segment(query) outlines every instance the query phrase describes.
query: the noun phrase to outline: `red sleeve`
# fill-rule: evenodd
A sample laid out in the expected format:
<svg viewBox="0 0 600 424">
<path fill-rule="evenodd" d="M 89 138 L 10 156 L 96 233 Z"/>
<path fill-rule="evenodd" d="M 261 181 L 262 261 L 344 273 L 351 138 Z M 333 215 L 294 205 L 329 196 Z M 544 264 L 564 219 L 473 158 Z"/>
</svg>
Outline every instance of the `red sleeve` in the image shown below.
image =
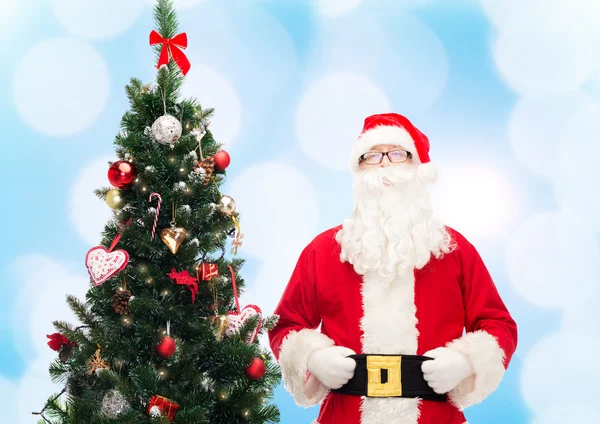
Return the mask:
<svg viewBox="0 0 600 424">
<path fill-rule="evenodd" d="M 298 405 L 306 407 L 314 405 L 322 401 L 328 393 L 328 388 L 323 385 L 313 376 L 309 376 L 307 369 L 308 358 L 315 350 L 335 345 L 333 340 L 316 330 L 321 321 L 318 309 L 314 265 L 314 257 L 316 253 L 312 243 L 302 252 L 295 268 L 278 305 L 274 313 L 279 315 L 279 320 L 274 329 L 269 332 L 269 339 L 271 348 L 280 366 L 285 387 L 292 396 Z"/>
<path fill-rule="evenodd" d="M 517 341 L 517 326 L 501 298 L 488 270 L 475 247 L 459 235 L 457 236 L 462 278 L 462 291 L 465 319 L 466 334 L 446 346 L 467 356 L 475 372 L 449 393 L 451 401 L 462 410 L 467 407 L 479 403 L 492 393 L 499 385 L 516 349 Z"/>
</svg>

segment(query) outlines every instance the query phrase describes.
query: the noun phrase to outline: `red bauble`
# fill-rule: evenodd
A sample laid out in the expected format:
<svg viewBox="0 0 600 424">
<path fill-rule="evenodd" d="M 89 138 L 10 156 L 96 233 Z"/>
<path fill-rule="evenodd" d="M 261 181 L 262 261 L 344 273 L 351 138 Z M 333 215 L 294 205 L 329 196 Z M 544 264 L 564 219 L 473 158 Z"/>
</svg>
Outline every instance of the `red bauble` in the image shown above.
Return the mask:
<svg viewBox="0 0 600 424">
<path fill-rule="evenodd" d="M 169 337 L 170 336 L 166 336 L 162 339 L 161 343 L 156 346 L 155 349 L 157 353 L 161 358 L 166 359 L 171 357 L 174 353 L 176 349 L 176 344 L 173 338 Z"/>
<path fill-rule="evenodd" d="M 214 155 L 215 167 L 218 171 L 222 171 L 226 169 L 229 165 L 231 160 L 229 155 L 226 151 L 222 150 L 220 151 L 219 151 Z"/>
<path fill-rule="evenodd" d="M 127 187 L 131 185 L 137 174 L 135 166 L 131 162 L 120 160 L 111 165 L 108 171 L 108 178 L 110 182 L 114 187 L 122 189 Z"/>
<path fill-rule="evenodd" d="M 249 366 L 245 369 L 245 373 L 248 378 L 252 380 L 258 380 L 262 378 L 265 374 L 266 368 L 265 364 L 262 359 L 258 358 L 254 358 Z"/>
</svg>

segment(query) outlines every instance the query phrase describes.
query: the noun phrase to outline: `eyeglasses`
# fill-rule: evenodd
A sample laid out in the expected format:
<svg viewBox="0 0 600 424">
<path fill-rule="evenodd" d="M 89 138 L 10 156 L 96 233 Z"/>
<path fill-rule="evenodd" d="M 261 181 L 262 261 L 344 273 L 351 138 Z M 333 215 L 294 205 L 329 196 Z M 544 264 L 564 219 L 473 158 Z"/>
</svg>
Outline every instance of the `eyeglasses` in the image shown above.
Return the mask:
<svg viewBox="0 0 600 424">
<path fill-rule="evenodd" d="M 405 150 L 395 150 L 388 152 L 368 152 L 360 156 L 359 162 L 364 161 L 368 165 L 376 165 L 381 163 L 384 156 L 387 156 L 389 161 L 392 163 L 400 163 L 405 162 L 412 157 L 412 153 Z"/>
</svg>

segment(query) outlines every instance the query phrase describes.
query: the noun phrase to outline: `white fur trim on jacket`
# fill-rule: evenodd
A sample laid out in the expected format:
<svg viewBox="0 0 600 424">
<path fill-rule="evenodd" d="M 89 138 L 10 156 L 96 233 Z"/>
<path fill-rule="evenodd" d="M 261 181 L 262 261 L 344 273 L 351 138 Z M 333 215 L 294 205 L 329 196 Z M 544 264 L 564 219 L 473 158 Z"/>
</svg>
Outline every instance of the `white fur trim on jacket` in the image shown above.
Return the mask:
<svg viewBox="0 0 600 424">
<path fill-rule="evenodd" d="M 394 126 L 378 126 L 363 133 L 354 143 L 352 150 L 350 167 L 352 171 L 359 171 L 359 162 L 360 156 L 369 151 L 374 146 L 380 144 L 393 144 L 398 145 L 412 153 L 414 163 L 420 163 L 417 151 L 414 142 L 406 129 Z"/>
<path fill-rule="evenodd" d="M 451 402 L 458 407 L 461 411 L 468 407 L 479 403 L 492 393 L 499 386 L 505 371 L 504 365 L 505 353 L 499 345 L 495 337 L 483 330 L 479 330 L 464 335 L 460 338 L 449 343 L 446 347 L 467 355 L 475 372 L 474 374 L 464 380 L 454 389 L 449 392 L 449 397 Z"/>
<path fill-rule="evenodd" d="M 297 404 L 304 407 L 316 405 L 325 399 L 329 389 L 312 376 L 306 381 L 308 357 L 316 350 L 327 347 L 334 346 L 333 340 L 319 332 L 311 329 L 303 329 L 299 331 L 290 331 L 281 344 L 279 358 L 279 363 L 285 388 L 292 396 Z"/>
</svg>

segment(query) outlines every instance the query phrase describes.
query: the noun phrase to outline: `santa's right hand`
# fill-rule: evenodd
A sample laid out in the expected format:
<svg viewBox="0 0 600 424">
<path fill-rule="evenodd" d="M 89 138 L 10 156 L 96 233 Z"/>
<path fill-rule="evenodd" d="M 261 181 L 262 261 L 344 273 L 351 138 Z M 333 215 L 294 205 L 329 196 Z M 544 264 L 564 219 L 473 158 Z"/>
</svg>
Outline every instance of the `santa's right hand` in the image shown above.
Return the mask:
<svg viewBox="0 0 600 424">
<path fill-rule="evenodd" d="M 331 389 L 337 389 L 341 387 L 349 381 L 353 377 L 356 366 L 356 360 L 347 357 L 356 353 L 353 350 L 342 346 L 332 346 L 325 348 L 319 349 L 315 351 L 309 356 L 307 368 L 308 372 L 321 382 L 325 386 Z"/>
</svg>

